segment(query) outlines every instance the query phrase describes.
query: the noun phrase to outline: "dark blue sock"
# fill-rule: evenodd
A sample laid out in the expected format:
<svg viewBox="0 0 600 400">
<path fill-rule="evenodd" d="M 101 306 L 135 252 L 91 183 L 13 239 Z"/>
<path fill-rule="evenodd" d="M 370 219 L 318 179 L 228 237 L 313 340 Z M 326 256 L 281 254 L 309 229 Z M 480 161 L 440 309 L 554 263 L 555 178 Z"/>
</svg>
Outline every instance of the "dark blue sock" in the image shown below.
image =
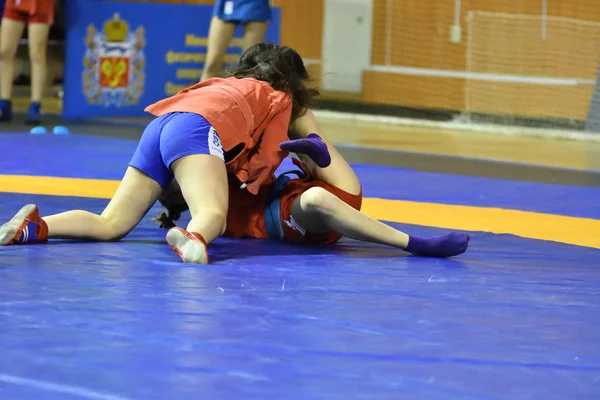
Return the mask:
<svg viewBox="0 0 600 400">
<path fill-rule="evenodd" d="M 470 238 L 467 234 L 454 232 L 445 235 L 428 238 L 413 235 L 409 235 L 409 242 L 406 250 L 414 255 L 434 257 L 452 257 L 464 253 L 467 249 Z"/>
<path fill-rule="evenodd" d="M 12 102 L 9 100 L 2 99 L 1 101 L 0 99 L 0 121 L 9 121 L 11 120 L 13 116 L 12 111 Z"/>
<path fill-rule="evenodd" d="M 313 133 L 307 136 L 307 138 L 293 140 L 281 143 L 280 148 L 287 151 L 300 154 L 304 154 L 311 158 L 320 168 L 324 168 L 330 165 L 331 161 L 331 157 L 326 144 L 319 135 Z"/>
<path fill-rule="evenodd" d="M 41 118 L 40 112 L 41 110 L 41 104 L 38 102 L 31 102 L 29 106 L 28 113 L 27 111 L 26 121 L 30 123 L 35 123 L 40 122 Z"/>
</svg>

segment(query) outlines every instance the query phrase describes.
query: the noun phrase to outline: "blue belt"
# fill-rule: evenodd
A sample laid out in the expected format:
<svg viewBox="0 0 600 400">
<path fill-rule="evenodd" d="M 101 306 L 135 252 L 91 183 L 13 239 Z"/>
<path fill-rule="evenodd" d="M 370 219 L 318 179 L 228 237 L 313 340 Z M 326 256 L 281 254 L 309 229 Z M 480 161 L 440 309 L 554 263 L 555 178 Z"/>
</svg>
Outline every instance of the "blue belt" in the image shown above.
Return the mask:
<svg viewBox="0 0 600 400">
<path fill-rule="evenodd" d="M 297 179 L 288 175 L 295 174 L 298 178 L 305 179 L 307 175 L 303 172 L 298 170 L 292 170 L 294 171 L 289 171 L 282 174 L 277 177 L 269 193 L 265 210 L 265 224 L 270 238 L 282 241 L 284 240 L 284 234 L 280 216 L 280 200 L 282 192 L 286 184 L 293 179 Z"/>
</svg>

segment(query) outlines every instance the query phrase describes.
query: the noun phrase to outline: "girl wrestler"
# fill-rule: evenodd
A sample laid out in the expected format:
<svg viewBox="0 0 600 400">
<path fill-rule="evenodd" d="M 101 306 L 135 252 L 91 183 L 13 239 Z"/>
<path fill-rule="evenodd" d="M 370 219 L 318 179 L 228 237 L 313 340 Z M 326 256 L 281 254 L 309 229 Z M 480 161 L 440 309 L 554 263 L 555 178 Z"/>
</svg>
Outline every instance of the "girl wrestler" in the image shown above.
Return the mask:
<svg viewBox="0 0 600 400">
<path fill-rule="evenodd" d="M 289 136 L 297 140 L 280 144 L 282 148 L 298 153 L 302 161 L 295 163 L 303 169 L 295 179 L 290 178 L 290 173 L 281 174 L 274 183 L 262 186 L 257 196 L 249 196 L 237 187 L 230 184 L 230 204 L 226 230 L 223 236 L 265 239 L 270 238 L 297 243 L 316 244 L 333 244 L 343 236 L 362 241 L 387 245 L 399 248 L 416 255 L 438 257 L 452 257 L 466 252 L 470 238 L 467 234 L 454 232 L 442 236 L 427 238 L 406 234 L 367 216 L 359 211 L 362 200 L 362 187 L 352 169 L 320 130 L 312 112 L 308 111 L 291 125 Z M 174 181 L 168 191 L 158 200 L 168 209 L 156 218 L 162 227 L 171 227 L 187 207 Z M 326 157 L 327 148 L 331 160 L 328 168 L 320 168 L 312 160 L 318 161 Z M 317 147 L 314 141 L 319 141 L 324 138 L 321 154 L 314 154 Z"/>
<path fill-rule="evenodd" d="M 208 263 L 208 254 L 206 245 L 225 232 L 228 207 L 228 176 L 242 190 L 255 196 L 262 184 L 267 184 L 274 178 L 273 173 L 289 152 L 278 147 L 281 142 L 286 141 L 289 125 L 304 113 L 317 91 L 304 86 L 308 75 L 300 56 L 289 47 L 261 43 L 252 47 L 243 54 L 233 76 L 227 79 L 215 78 L 197 84 L 146 108 L 155 118 L 146 128 L 116 193 L 100 216 L 80 209 L 40 218 L 36 205 L 25 206 L 7 223 L 0 227 L 0 245 L 37 242 L 44 242 L 49 238 L 60 238 L 101 241 L 114 241 L 124 237 L 137 225 L 174 177 L 180 185 L 182 194 L 191 211 L 192 218 L 186 229 L 172 230 L 167 235 L 167 242 L 186 263 Z"/>
</svg>

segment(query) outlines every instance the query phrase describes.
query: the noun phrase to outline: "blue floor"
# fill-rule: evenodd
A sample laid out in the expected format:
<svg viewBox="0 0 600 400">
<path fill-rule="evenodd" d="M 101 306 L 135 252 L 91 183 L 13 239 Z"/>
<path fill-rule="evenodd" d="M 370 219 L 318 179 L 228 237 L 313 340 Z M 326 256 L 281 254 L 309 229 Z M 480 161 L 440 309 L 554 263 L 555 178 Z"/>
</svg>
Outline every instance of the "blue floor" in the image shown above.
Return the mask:
<svg viewBox="0 0 600 400">
<path fill-rule="evenodd" d="M 212 266 L 184 266 L 163 241 L 165 232 L 150 222 L 158 207 L 121 243 L 68 243 L 0 248 L 0 399 L 496 399 L 600 399 L 600 251 L 575 246 L 475 232 L 468 252 L 459 258 L 441 260 L 411 257 L 398 250 L 346 240 L 333 247 L 302 247 L 255 240 L 218 240 L 211 248 Z M 357 166 L 367 196 L 458 204 L 501 206 L 591 217 L 598 217 L 597 189 L 556 186 L 421 173 L 400 169 Z M 86 137 L 32 137 L 28 135 L 1 135 L 0 139 L 8 150 L 0 163 L 0 174 L 52 175 L 119 179 L 135 144 L 127 141 Z M 0 221 L 6 220 L 24 203 L 37 202 L 45 215 L 74 207 L 100 212 L 107 200 L 0 193 Z M 439 229 L 392 224 L 400 229 L 419 234 L 436 234 Z M 18 162 L 18 146 L 29 144 L 28 162 Z M 572 193 L 585 197 L 586 201 L 573 201 Z M 472 190 L 471 201 L 464 192 L 468 187 Z"/>
</svg>

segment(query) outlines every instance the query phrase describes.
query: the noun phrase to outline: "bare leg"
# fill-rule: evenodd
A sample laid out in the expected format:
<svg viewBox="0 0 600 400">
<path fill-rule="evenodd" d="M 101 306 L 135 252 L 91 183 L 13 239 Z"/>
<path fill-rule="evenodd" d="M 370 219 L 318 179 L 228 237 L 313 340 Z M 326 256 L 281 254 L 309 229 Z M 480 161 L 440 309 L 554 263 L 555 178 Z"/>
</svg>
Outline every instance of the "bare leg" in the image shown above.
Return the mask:
<svg viewBox="0 0 600 400">
<path fill-rule="evenodd" d="M 108 241 L 118 240 L 127 235 L 141 220 L 156 201 L 162 190 L 159 184 L 154 180 L 133 167 L 128 167 L 123 179 L 112 199 L 101 215 L 94 214 L 83 210 L 77 210 L 69 211 L 59 214 L 43 217 L 48 227 L 48 237 L 53 238 L 80 239 L 85 240 Z"/>
<path fill-rule="evenodd" d="M 220 76 L 222 66 L 224 62 L 225 53 L 235 32 L 236 27 L 235 23 L 226 22 L 216 17 L 213 17 L 209 29 L 207 55 L 205 65 L 202 73 L 201 80 L 205 80 L 214 77 Z"/>
<path fill-rule="evenodd" d="M 174 162 L 171 167 L 181 188 L 184 199 L 189 206 L 192 218 L 186 230 L 174 227 L 167 232 L 166 238 L 169 245 L 181 258 L 184 263 L 205 264 L 209 263 L 207 244 L 213 241 L 225 231 L 228 206 L 228 185 L 225 165 L 222 159 L 211 155 L 199 154 L 184 157 Z"/>
<path fill-rule="evenodd" d="M 29 36 L 29 52 L 31 63 L 31 102 L 41 102 L 46 83 L 47 67 L 47 47 L 49 30 L 50 26 L 47 24 L 33 23 L 28 26 Z"/>
<path fill-rule="evenodd" d="M 199 154 L 184 157 L 174 162 L 171 167 L 181 188 L 183 196 L 190 209 L 192 218 L 187 227 L 187 232 L 200 234 L 207 244 L 219 237 L 225 230 L 228 205 L 228 184 L 225 164 L 220 158 L 211 155 Z"/>
<path fill-rule="evenodd" d="M 294 203 L 292 209 L 292 216 L 297 223 L 308 232 L 315 233 L 324 233 L 328 231 L 334 231 L 344 236 L 361 241 L 381 244 L 400 248 L 411 253 L 424 256 L 441 257 L 451 257 L 464 253 L 467 249 L 470 237 L 463 233 L 454 232 L 437 237 L 425 238 L 404 233 L 369 217 L 361 212 L 354 209 L 337 197 L 324 189 L 317 187 L 313 187 L 302 194 Z"/>
<path fill-rule="evenodd" d="M 14 59 L 25 25 L 24 23 L 5 18 L 3 18 L 0 28 L 0 60 L 1 82 L 0 99 L 10 100 L 12 96 L 13 83 L 14 79 Z"/>
<path fill-rule="evenodd" d="M 362 213 L 353 208 L 331 193 L 320 187 L 312 187 L 295 200 L 292 209 L 292 216 L 297 223 L 308 232 L 317 234 L 334 231 L 346 237 L 361 241 L 381 244 L 406 249 L 409 241 L 409 236 Z"/>
<path fill-rule="evenodd" d="M 264 38 L 267 28 L 267 22 L 249 22 L 244 25 L 243 30 L 243 50 L 244 52 L 253 45 L 263 42 Z"/>
</svg>

